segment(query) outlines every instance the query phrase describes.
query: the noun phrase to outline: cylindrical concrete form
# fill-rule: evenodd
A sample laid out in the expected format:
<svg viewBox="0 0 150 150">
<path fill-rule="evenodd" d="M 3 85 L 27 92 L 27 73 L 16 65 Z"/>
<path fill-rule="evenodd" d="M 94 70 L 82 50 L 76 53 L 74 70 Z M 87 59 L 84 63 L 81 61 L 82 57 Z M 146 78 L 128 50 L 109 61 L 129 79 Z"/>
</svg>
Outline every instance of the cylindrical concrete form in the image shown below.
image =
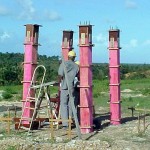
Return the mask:
<svg viewBox="0 0 150 150">
<path fill-rule="evenodd" d="M 72 51 L 73 45 L 73 31 L 68 31 L 64 30 L 63 32 L 62 47 L 62 54 L 64 58 L 65 61 L 68 60 L 68 53 L 71 49 Z"/>
<path fill-rule="evenodd" d="M 35 67 L 36 69 L 37 63 L 37 58 L 38 42 L 39 29 L 39 25 L 26 24 L 26 34 L 25 41 L 24 46 L 25 44 L 24 50 L 25 48 L 24 57 L 24 61 L 23 63 L 24 67 L 23 84 L 23 108 L 25 107 L 24 105 L 25 103 L 30 85 L 30 84 Z M 31 98 L 32 102 L 28 102 L 26 103 L 26 107 L 30 107 L 29 108 L 25 108 L 23 112 L 23 117 L 27 118 L 31 118 L 32 116 L 33 110 L 29 109 L 31 107 L 31 108 L 35 106 L 35 103 Z M 35 92 L 32 90 L 31 90 L 28 96 L 30 97 L 34 97 L 35 96 Z M 23 124 L 29 124 L 29 121 L 23 121 Z"/>
<path fill-rule="evenodd" d="M 116 29 L 113 29 L 109 30 L 109 78 L 110 96 L 110 123 L 114 125 L 117 125 L 121 123 L 121 109 L 120 98 L 121 100 L 120 93 L 120 44 L 119 42 L 120 30 Z"/>
<path fill-rule="evenodd" d="M 80 123 L 81 133 L 89 133 L 93 131 L 93 105 L 92 86 L 92 67 L 91 69 L 92 61 L 92 25 L 80 25 L 79 28 L 79 40 L 80 66 L 80 107 Z"/>
</svg>

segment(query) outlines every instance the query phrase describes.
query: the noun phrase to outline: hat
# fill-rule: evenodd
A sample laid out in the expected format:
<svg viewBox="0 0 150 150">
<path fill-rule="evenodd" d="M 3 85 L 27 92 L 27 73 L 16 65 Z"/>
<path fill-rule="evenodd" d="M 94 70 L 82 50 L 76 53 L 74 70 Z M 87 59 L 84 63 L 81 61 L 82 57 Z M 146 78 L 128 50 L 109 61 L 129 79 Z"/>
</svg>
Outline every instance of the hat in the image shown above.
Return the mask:
<svg viewBox="0 0 150 150">
<path fill-rule="evenodd" d="M 72 57 L 76 57 L 76 53 L 72 50 L 70 52 L 69 50 L 68 56 Z"/>
</svg>

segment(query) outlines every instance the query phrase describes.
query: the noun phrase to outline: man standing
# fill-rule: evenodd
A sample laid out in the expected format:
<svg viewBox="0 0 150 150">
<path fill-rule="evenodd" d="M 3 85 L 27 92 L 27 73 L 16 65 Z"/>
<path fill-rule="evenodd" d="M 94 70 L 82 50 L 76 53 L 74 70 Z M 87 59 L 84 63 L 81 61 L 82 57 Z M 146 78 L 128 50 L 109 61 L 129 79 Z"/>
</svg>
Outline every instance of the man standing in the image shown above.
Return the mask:
<svg viewBox="0 0 150 150">
<path fill-rule="evenodd" d="M 78 65 L 74 62 L 76 55 L 76 53 L 72 50 L 73 51 L 69 51 L 68 56 L 68 61 L 66 61 L 63 63 L 61 63 L 58 71 L 58 74 L 61 80 L 61 85 L 60 89 L 61 87 L 60 102 L 60 111 L 62 120 L 68 120 L 69 116 L 72 117 L 72 111 L 70 101 L 69 92 L 74 98 L 74 80 L 77 75 L 79 71 L 79 69 Z M 68 122 L 64 121 L 62 121 L 63 128 L 68 128 Z M 65 74 L 65 73 L 67 73 L 67 79 Z"/>
</svg>

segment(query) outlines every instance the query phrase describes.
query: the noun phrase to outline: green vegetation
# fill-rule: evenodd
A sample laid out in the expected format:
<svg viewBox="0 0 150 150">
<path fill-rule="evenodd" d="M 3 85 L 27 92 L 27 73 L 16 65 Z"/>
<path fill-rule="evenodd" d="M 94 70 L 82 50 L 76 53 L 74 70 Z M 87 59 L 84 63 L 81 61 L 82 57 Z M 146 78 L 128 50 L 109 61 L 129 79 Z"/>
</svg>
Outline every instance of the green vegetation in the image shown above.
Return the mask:
<svg viewBox="0 0 150 150">
<path fill-rule="evenodd" d="M 125 107 L 125 111 L 128 107 L 139 105 L 138 107 L 147 108 L 149 108 L 150 100 L 150 64 L 121 64 L 120 72 L 121 76 L 121 91 L 126 90 L 124 89 L 129 89 L 132 91 L 129 93 L 122 93 L 121 96 L 122 104 L 124 110 Z M 21 82 L 23 79 L 23 68 L 22 64 L 24 55 L 19 53 L 0 53 L 0 91 L 4 91 L 2 93 L 3 99 L 10 101 L 19 100 L 21 100 L 22 96 L 22 86 Z M 100 64 L 96 63 L 92 65 L 93 77 L 93 96 L 95 107 L 97 108 L 101 106 L 103 107 L 107 107 L 110 105 L 107 103 L 109 100 L 109 83 L 108 76 L 109 68 L 107 63 Z M 49 82 L 53 80 L 57 80 L 57 73 L 59 65 L 58 56 L 54 56 L 50 57 L 43 55 L 44 56 L 39 55 L 38 60 L 39 64 L 43 65 L 46 67 L 47 71 L 46 75 L 45 82 Z M 51 94 L 59 92 L 57 87 L 51 87 Z M 37 80 L 41 78 L 42 74 L 42 70 L 39 70 L 37 78 Z M 137 96 L 135 95 L 140 95 L 140 94 L 144 96 Z M 127 95 L 129 96 L 125 96 L 125 94 Z M 0 100 L 2 100 L 1 96 Z"/>
<path fill-rule="evenodd" d="M 130 110 L 128 110 L 129 107 L 133 107 L 145 109 L 150 109 L 150 79 L 143 79 L 137 80 L 137 79 L 135 80 L 121 80 L 121 91 L 128 90 L 130 91 L 128 92 L 121 92 L 121 100 L 122 112 L 126 113 L 126 112 L 130 113 Z M 109 91 L 108 80 L 98 81 L 99 80 L 95 80 L 93 81 L 94 85 L 93 90 L 93 94 L 94 104 L 96 109 L 100 107 L 106 108 L 106 111 L 110 110 L 109 109 L 109 102 L 108 104 L 109 98 Z"/>
<path fill-rule="evenodd" d="M 11 94 L 5 91 L 4 91 L 2 95 L 3 98 L 5 99 L 9 99 L 13 97 Z"/>
<path fill-rule="evenodd" d="M 16 150 L 17 149 L 16 146 L 9 146 L 8 145 L 7 150 Z"/>
<path fill-rule="evenodd" d="M 8 85 L 6 86 L 0 86 L 0 91 L 3 91 L 2 94 L 3 99 L 1 97 L 0 100 L 1 101 L 4 99 L 6 101 L 20 101 L 22 98 L 22 85 Z"/>
<path fill-rule="evenodd" d="M 0 52 L 0 84 L 1 86 L 8 85 L 21 85 L 21 81 L 23 80 L 23 67 L 24 55 L 20 53 L 4 53 Z M 120 72 L 121 76 L 121 79 L 129 79 L 133 80 L 138 79 L 143 79 L 150 78 L 150 64 L 121 64 Z M 57 73 L 59 65 L 59 63 L 58 56 L 55 56 L 49 57 L 45 55 L 38 55 L 38 64 L 43 65 L 45 66 L 47 71 L 46 73 L 45 82 L 48 82 L 53 80 L 57 80 Z M 107 63 L 94 63 L 92 67 L 93 77 L 94 80 L 107 80 L 108 78 L 109 68 Z M 39 69 L 37 80 L 41 78 L 42 74 L 42 71 Z"/>
<path fill-rule="evenodd" d="M 150 105 L 150 80 L 148 79 L 142 79 L 138 80 L 121 80 L 121 91 L 123 91 L 126 89 L 132 90 L 129 92 L 122 92 L 121 94 L 121 98 L 122 104 L 121 102 L 122 107 L 122 111 L 127 112 L 125 111 L 129 111 L 128 108 L 129 107 L 133 107 L 149 109 Z M 108 104 L 109 98 L 109 81 L 107 80 L 93 80 L 93 96 L 95 108 L 104 107 L 107 111 L 109 108 L 109 102 Z M 22 85 L 14 86 L 10 85 L 12 86 L 0 86 L 0 90 L 2 90 L 6 91 L 12 95 L 13 97 L 7 99 L 7 101 L 11 101 L 16 100 L 20 101 L 22 96 Z M 52 96 L 59 91 L 57 87 L 51 87 L 50 89 L 50 93 Z M 17 100 L 16 98 L 15 100 L 17 94 L 18 96 Z"/>
<path fill-rule="evenodd" d="M 0 51 L 0 85 L 4 86 L 5 85 L 21 85 L 21 81 L 23 80 L 23 64 L 22 64 L 24 60 L 24 55 L 20 53 L 1 53 Z M 41 56 L 40 54 L 38 57 L 38 63 L 45 66 L 47 71 L 45 78 L 45 82 L 50 82 L 48 81 L 56 80 L 57 78 L 57 71 L 59 64 L 58 60 L 58 56 L 47 57 L 46 55 Z M 40 69 L 37 77 L 37 81 L 42 75 L 42 72 Z"/>
</svg>

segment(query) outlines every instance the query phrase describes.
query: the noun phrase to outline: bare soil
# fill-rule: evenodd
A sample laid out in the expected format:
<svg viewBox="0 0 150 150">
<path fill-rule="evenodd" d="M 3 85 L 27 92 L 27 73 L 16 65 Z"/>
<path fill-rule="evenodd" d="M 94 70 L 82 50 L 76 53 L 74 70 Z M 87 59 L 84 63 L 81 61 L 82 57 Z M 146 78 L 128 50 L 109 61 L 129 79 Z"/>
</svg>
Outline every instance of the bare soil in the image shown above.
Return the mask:
<svg viewBox="0 0 150 150">
<path fill-rule="evenodd" d="M 150 150 L 150 127 L 149 125 L 150 121 L 150 117 L 147 113 L 145 122 L 146 128 L 144 131 L 144 122 L 141 118 L 140 124 L 138 118 L 138 112 L 132 117 L 129 109 L 129 114 L 122 114 L 122 123 L 116 126 L 110 125 L 109 118 L 109 108 L 100 107 L 96 112 L 94 123 L 94 132 L 86 134 L 82 134 L 82 139 L 79 139 L 76 133 L 76 128 L 72 129 L 71 141 L 68 137 L 68 131 L 63 129 L 55 129 L 54 132 L 54 139 L 51 138 L 51 133 L 49 125 L 43 127 L 38 130 L 34 130 L 31 134 L 23 130 L 19 131 L 14 129 L 14 122 L 11 122 L 11 130 L 10 134 L 7 133 L 8 123 L 6 122 L 0 122 L 0 149 L 5 150 Z M 19 116 L 21 113 L 21 107 L 22 103 L 16 102 L 10 102 L 12 103 L 4 102 L 0 102 L 0 117 L 7 117 L 8 111 L 7 112 L 8 107 L 12 110 L 11 117 L 14 117 L 14 113 L 13 108 L 17 107 L 17 115 Z M 61 124 L 60 127 L 61 128 Z"/>
</svg>

